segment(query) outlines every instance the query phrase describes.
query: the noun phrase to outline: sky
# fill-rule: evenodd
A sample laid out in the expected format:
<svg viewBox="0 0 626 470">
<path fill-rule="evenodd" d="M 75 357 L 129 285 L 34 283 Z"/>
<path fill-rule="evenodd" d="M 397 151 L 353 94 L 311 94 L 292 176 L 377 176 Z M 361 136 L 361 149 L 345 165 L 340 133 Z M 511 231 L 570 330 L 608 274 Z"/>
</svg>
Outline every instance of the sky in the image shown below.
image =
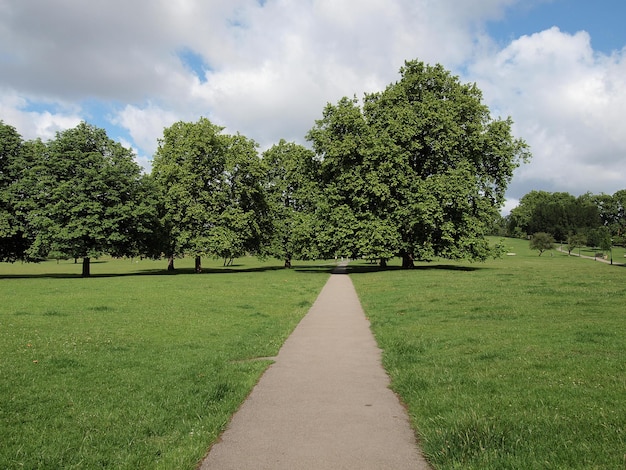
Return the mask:
<svg viewBox="0 0 626 470">
<path fill-rule="evenodd" d="M 626 187 L 626 41 L 625 0 L 359 0 L 109 0 L 0 0 L 0 120 L 16 128 L 24 139 L 48 138 L 83 121 L 105 129 L 110 137 L 135 150 L 137 160 L 148 172 L 163 129 L 180 120 L 194 122 L 204 116 L 230 133 L 238 132 L 257 141 L 261 152 L 282 139 L 307 145 L 305 137 L 328 103 L 381 90 L 398 79 L 403 61 L 416 59 L 446 67 L 463 82 L 477 83 L 494 118 L 510 116 L 514 122 L 513 133 L 529 144 L 533 160 L 517 169 L 507 192 L 506 214 L 530 190 L 612 194 Z"/>
</svg>

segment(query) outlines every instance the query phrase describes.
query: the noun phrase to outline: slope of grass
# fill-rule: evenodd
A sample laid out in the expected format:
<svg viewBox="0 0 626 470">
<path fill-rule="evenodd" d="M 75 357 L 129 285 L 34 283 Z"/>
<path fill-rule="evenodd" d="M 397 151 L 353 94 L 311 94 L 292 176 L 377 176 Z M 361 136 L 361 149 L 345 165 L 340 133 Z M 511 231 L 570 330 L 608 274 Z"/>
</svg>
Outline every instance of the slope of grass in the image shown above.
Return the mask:
<svg viewBox="0 0 626 470">
<path fill-rule="evenodd" d="M 381 271 L 365 265 L 354 265 L 352 278 L 383 352 L 384 364 L 391 376 L 393 387 L 406 403 L 424 452 L 437 469 L 499 469 L 538 468 L 623 469 L 626 464 L 626 269 L 554 252 L 538 257 L 536 252 L 529 252 L 527 241 L 507 240 L 507 251 L 517 255 L 483 263 L 424 263 L 411 271 L 393 270 Z"/>
<path fill-rule="evenodd" d="M 179 275 L 163 275 L 164 262 L 101 261 L 92 265 L 93 278 L 80 279 L 80 264 L 48 262 L 37 265 L 0 265 L 0 468 L 57 468 L 174 469 L 194 468 L 270 362 L 253 359 L 273 356 L 315 299 L 328 276 L 327 269 L 311 266 L 293 270 L 278 269 L 281 264 L 247 259 L 243 265 L 224 270 L 219 262 L 204 261 L 208 274 L 190 274 L 193 260 L 179 260 Z"/>
</svg>

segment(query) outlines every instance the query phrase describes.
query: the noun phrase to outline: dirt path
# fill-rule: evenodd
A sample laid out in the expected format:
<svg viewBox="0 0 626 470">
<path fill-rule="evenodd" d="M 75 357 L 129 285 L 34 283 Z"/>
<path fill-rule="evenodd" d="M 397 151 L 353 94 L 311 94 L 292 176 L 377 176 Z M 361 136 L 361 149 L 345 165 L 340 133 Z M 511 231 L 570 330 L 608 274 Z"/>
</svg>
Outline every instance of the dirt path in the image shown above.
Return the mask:
<svg viewBox="0 0 626 470">
<path fill-rule="evenodd" d="M 388 388 L 389 380 L 381 364 L 381 355 L 350 279 L 345 273 L 339 271 L 330 277 L 313 306 L 285 343 L 272 366 L 268 369 L 232 421 L 220 440 L 214 445 L 201 466 L 201 470 L 288 469 L 292 470 L 389 469 L 430 469 L 419 450 L 405 410 L 394 393 Z"/>
</svg>

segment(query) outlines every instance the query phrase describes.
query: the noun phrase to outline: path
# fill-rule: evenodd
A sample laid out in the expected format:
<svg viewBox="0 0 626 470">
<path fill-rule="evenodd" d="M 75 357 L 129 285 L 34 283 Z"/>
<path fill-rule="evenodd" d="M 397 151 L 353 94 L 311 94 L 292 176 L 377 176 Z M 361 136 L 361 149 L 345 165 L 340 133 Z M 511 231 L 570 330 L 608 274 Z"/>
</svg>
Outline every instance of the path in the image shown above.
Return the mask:
<svg viewBox="0 0 626 470">
<path fill-rule="evenodd" d="M 199 469 L 206 470 L 288 469 L 292 470 L 391 469 L 430 469 L 418 449 L 405 410 L 394 393 L 388 387 L 389 379 L 381 365 L 380 353 L 351 281 L 343 269 L 332 275 L 309 311 L 282 347 L 278 355 L 233 419 L 221 438 L 212 448 Z"/>
<path fill-rule="evenodd" d="M 606 264 L 616 265 L 620 266 L 625 264 L 624 263 L 613 261 L 599 257 L 594 257 L 590 256 L 582 255 L 573 251 L 569 254 L 566 249 L 564 249 L 561 247 L 557 247 L 556 250 L 560 252 L 568 254 L 570 256 L 576 256 L 584 259 L 588 259 L 605 263 Z"/>
</svg>

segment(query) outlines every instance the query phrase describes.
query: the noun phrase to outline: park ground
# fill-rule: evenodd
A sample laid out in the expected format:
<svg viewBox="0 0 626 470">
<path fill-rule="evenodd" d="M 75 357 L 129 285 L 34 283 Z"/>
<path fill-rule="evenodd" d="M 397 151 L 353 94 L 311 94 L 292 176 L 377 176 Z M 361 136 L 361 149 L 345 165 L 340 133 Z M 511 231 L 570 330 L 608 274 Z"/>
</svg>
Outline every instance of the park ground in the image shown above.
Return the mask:
<svg viewBox="0 0 626 470">
<path fill-rule="evenodd" d="M 231 269 L 209 264 L 204 274 L 193 274 L 193 260 L 181 260 L 179 274 L 164 275 L 162 262 L 101 259 L 93 265 L 93 278 L 84 280 L 72 262 L 0 265 L 0 290 L 3 300 L 0 312 L 1 386 L 0 466 L 4 468 L 194 468 L 271 361 L 250 359 L 274 356 L 312 304 L 328 277 L 330 265 L 307 262 L 287 271 L 274 261 L 238 260 Z M 516 255 L 481 263 L 434 261 L 405 272 L 392 262 L 386 271 L 365 263 L 352 263 L 350 274 L 383 355 L 383 363 L 392 381 L 392 387 L 406 404 L 416 436 L 429 462 L 436 468 L 624 468 L 626 351 L 624 346 L 626 282 L 624 269 L 556 252 L 539 257 L 521 240 L 507 240 L 507 251 Z"/>
</svg>

